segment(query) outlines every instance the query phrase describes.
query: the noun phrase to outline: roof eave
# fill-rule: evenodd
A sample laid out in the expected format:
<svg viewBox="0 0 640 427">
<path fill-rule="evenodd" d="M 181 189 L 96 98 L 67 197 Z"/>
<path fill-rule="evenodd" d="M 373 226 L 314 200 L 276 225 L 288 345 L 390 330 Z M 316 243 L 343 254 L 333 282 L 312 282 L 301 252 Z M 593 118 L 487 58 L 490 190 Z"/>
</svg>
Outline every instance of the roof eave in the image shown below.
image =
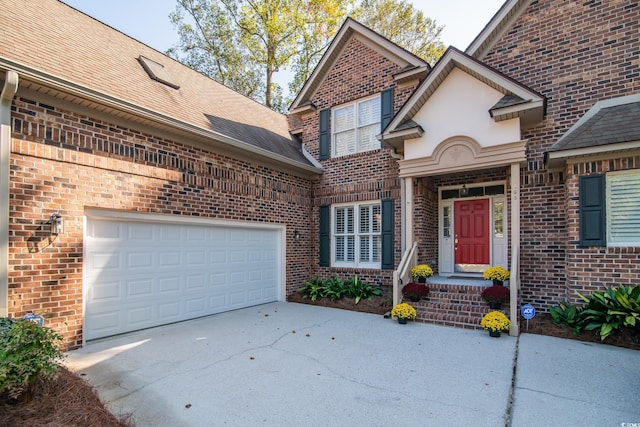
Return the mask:
<svg viewBox="0 0 640 427">
<path fill-rule="evenodd" d="M 548 167 L 553 168 L 563 167 L 569 158 L 575 158 L 588 157 L 614 153 L 619 152 L 640 151 L 640 140 L 639 140 L 602 145 L 554 151 L 549 151 L 545 153 L 545 160 Z"/>
<path fill-rule="evenodd" d="M 316 177 L 322 173 L 321 169 L 297 161 L 214 131 L 210 130 L 167 116 L 156 111 L 141 107 L 118 98 L 63 80 L 27 66 L 9 61 L 4 58 L 0 58 L 0 69 L 16 71 L 20 76 L 22 81 L 29 81 L 41 86 L 45 87 L 99 104 L 115 111 L 120 111 L 142 119 L 146 122 L 160 124 L 196 136 L 208 141 L 213 141 L 226 146 L 253 155 L 254 159 L 263 162 L 269 158 L 270 164 L 284 166 L 304 178 Z"/>
<path fill-rule="evenodd" d="M 527 103 L 500 108 L 490 110 L 490 116 L 497 122 L 507 120 L 514 118 L 520 118 L 520 122 L 522 126 L 530 126 L 542 122 L 544 115 L 544 100 L 529 100 Z"/>
<path fill-rule="evenodd" d="M 410 139 L 414 139 L 422 137 L 424 134 L 424 129 L 420 126 L 409 128 L 398 131 L 390 132 L 386 132 L 382 134 L 377 136 L 380 141 L 394 148 L 399 153 L 404 153 L 404 141 Z"/>
</svg>

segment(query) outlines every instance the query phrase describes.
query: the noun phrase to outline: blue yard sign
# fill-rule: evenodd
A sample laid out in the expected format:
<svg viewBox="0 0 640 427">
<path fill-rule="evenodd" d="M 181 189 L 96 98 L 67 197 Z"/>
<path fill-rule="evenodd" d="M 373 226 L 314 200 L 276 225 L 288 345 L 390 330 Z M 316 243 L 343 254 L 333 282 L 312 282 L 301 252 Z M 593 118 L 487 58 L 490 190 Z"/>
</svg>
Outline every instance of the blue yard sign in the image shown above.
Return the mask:
<svg viewBox="0 0 640 427">
<path fill-rule="evenodd" d="M 528 304 L 527 304 L 523 306 L 522 305 L 521 312 L 523 318 L 528 320 L 533 318 L 536 314 L 536 310 L 535 309 L 532 305 Z"/>
</svg>

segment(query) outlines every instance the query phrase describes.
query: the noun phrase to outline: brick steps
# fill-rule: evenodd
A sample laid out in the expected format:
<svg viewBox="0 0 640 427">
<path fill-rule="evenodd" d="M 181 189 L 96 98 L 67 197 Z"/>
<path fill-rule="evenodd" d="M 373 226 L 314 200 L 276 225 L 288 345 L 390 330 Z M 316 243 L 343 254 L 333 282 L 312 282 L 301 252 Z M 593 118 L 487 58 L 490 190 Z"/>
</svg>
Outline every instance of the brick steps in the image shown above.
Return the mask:
<svg viewBox="0 0 640 427">
<path fill-rule="evenodd" d="M 416 321 L 421 322 L 472 329 L 481 329 L 480 322 L 484 314 L 492 310 L 486 302 L 480 296 L 485 286 L 451 283 L 445 284 L 435 283 L 426 284 L 430 290 L 429 296 L 418 302 L 413 302 L 407 299 L 403 300 L 416 308 L 417 316 Z M 500 310 L 508 315 L 509 305 L 503 304 Z"/>
</svg>

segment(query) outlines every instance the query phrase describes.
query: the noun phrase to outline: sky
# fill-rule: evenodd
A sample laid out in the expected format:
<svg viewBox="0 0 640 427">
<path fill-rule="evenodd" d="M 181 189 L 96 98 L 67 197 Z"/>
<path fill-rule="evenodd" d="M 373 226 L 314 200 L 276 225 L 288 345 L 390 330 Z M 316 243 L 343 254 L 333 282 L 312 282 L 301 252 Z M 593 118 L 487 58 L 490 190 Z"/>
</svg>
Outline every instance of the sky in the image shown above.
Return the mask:
<svg viewBox="0 0 640 427">
<path fill-rule="evenodd" d="M 167 16 L 176 9 L 176 0 L 61 0 L 65 3 L 162 52 L 177 44 L 178 35 Z M 440 40 L 447 46 L 454 46 L 464 51 L 506 0 L 410 0 L 417 9 L 436 21 L 437 25 L 444 26 Z M 286 88 L 286 82 L 278 82 Z"/>
</svg>

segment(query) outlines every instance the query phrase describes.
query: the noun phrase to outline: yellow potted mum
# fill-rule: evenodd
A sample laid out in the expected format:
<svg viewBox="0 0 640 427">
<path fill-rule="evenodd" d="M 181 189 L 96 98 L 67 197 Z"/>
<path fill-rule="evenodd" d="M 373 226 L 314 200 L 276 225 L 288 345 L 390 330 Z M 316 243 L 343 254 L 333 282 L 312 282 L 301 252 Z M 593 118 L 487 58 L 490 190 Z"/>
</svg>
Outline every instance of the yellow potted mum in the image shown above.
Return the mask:
<svg viewBox="0 0 640 427">
<path fill-rule="evenodd" d="M 412 277 L 418 281 L 418 283 L 426 283 L 426 278 L 433 276 L 433 271 L 431 267 L 426 264 L 420 264 L 413 267 L 410 272 Z"/>
<path fill-rule="evenodd" d="M 499 311 L 491 311 L 485 315 L 482 319 L 480 324 L 482 328 L 489 331 L 489 335 L 493 337 L 500 337 L 500 332 L 507 332 L 511 326 L 511 322 L 505 314 Z"/>
<path fill-rule="evenodd" d="M 409 304 L 405 303 L 401 303 L 395 306 L 394 306 L 391 312 L 392 317 L 397 317 L 399 324 L 406 324 L 408 320 L 414 320 L 417 315 L 416 309 Z"/>
<path fill-rule="evenodd" d="M 503 285 L 503 282 L 509 279 L 510 275 L 509 271 L 504 268 L 505 267 L 499 266 L 493 266 L 483 272 L 483 276 L 484 280 L 492 280 L 494 285 Z"/>
</svg>

